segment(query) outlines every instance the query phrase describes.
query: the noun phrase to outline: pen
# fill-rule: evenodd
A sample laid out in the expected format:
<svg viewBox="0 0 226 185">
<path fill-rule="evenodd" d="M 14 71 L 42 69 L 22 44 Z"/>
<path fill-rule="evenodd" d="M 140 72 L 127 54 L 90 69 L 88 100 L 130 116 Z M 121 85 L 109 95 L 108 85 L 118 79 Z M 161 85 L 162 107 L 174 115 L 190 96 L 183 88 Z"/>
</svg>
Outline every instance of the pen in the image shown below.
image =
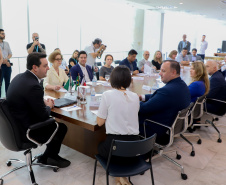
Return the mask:
<svg viewBox="0 0 226 185">
<path fill-rule="evenodd" d="M 77 106 L 75 104 L 74 106 L 68 107 L 67 106 L 67 110 L 71 109 Z"/>
</svg>

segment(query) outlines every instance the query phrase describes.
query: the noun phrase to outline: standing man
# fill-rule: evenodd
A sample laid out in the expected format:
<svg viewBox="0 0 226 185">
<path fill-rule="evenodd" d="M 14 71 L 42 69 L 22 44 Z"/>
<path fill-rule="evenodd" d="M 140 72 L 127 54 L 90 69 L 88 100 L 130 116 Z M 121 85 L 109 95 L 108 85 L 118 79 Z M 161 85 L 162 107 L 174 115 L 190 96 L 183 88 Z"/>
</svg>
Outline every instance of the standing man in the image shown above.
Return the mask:
<svg viewBox="0 0 226 185">
<path fill-rule="evenodd" d="M 102 40 L 98 38 L 96 38 L 92 43 L 91 45 L 86 47 L 84 50 L 86 51 L 87 55 L 87 65 L 90 65 L 88 66 L 93 67 L 96 62 L 96 59 L 99 55 L 100 57 L 101 51 L 106 49 L 106 46 L 102 44 Z"/>
<path fill-rule="evenodd" d="M 54 106 L 54 101 L 51 99 L 43 100 L 44 94 L 43 88 L 39 85 L 42 78 L 46 77 L 47 71 L 49 70 L 48 63 L 46 58 L 46 54 L 33 52 L 27 56 L 27 70 L 23 73 L 17 75 L 12 81 L 9 87 L 6 99 L 8 103 L 10 111 L 14 119 L 20 128 L 22 135 L 23 140 L 27 141 L 26 133 L 30 125 L 45 121 L 49 118 L 51 110 Z M 70 161 L 63 158 L 58 155 L 60 151 L 61 145 L 67 131 L 67 126 L 62 123 L 59 123 L 59 127 L 55 135 L 52 140 L 48 143 L 45 151 L 43 155 L 38 158 L 38 162 L 44 164 L 57 166 L 61 168 L 66 167 L 70 165 Z M 31 132 L 30 137 L 42 143 L 46 142 L 57 126 L 55 124 L 51 124 L 43 128 L 41 128 Z"/>
<path fill-rule="evenodd" d="M 1 77 L 1 66 L 3 62 L 3 57 L 1 49 L 1 46 L 0 48 L 0 79 Z M 1 89 L 0 87 L 0 92 L 1 90 Z M 1 87 L 1 84 L 0 86 Z"/>
<path fill-rule="evenodd" d="M 208 47 L 208 43 L 209 42 L 205 41 L 206 35 L 203 35 L 202 38 L 200 48 L 199 54 L 197 55 L 201 56 L 201 57 L 204 61 L 205 57 L 205 51 Z"/>
<path fill-rule="evenodd" d="M 118 64 L 120 65 L 124 65 L 128 67 L 133 75 L 135 75 L 139 73 L 137 65 L 136 58 L 137 54 L 138 54 L 136 50 L 132 49 L 131 49 L 128 54 L 128 57 L 123 60 Z"/>
<path fill-rule="evenodd" d="M 187 38 L 186 34 L 184 34 L 182 38 L 183 38 L 183 40 L 179 42 L 178 47 L 178 53 L 180 54 L 183 48 L 186 48 L 189 54 L 190 50 L 191 43 L 185 39 Z"/>
<path fill-rule="evenodd" d="M 139 60 L 138 66 L 139 70 L 143 72 L 144 72 L 144 65 L 146 64 L 151 67 L 153 66 L 151 61 L 148 61 L 150 55 L 149 51 L 144 51 L 143 56 L 144 60 L 143 58 L 140 62 Z"/>
<path fill-rule="evenodd" d="M 10 83 L 11 74 L 12 70 L 11 66 L 12 64 L 9 59 L 12 57 L 12 53 L 9 45 L 8 42 L 2 40 L 6 39 L 5 38 L 5 34 L 3 29 L 0 29 L 0 45 L 2 52 L 3 57 L 3 61 L 1 67 L 2 74 L 1 77 L 0 81 L 0 85 L 2 85 L 2 82 L 4 78 L 5 84 L 5 92 L 6 94 Z M 1 96 L 1 89 L 0 91 L 0 98 Z"/>
<path fill-rule="evenodd" d="M 33 52 L 37 52 L 46 53 L 45 49 L 45 45 L 40 43 L 39 41 L 39 37 L 38 33 L 33 33 L 32 36 L 33 42 L 28 44 L 27 45 L 27 50 L 28 54 L 32 53 Z"/>
</svg>

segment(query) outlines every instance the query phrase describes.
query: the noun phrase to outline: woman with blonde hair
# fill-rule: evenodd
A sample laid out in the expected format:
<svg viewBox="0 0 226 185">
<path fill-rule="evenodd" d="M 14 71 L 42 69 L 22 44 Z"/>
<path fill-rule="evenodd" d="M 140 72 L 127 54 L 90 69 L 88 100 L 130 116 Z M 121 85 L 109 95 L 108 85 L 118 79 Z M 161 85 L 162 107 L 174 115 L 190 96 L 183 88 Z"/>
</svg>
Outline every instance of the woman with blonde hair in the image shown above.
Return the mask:
<svg viewBox="0 0 226 185">
<path fill-rule="evenodd" d="M 168 60 L 175 60 L 176 62 L 176 57 L 178 52 L 176 50 L 172 50 L 169 55 L 167 59 Z"/>
<path fill-rule="evenodd" d="M 154 55 L 154 57 L 152 61 L 153 66 L 157 67 L 156 68 L 156 70 L 160 70 L 162 63 L 162 55 L 161 51 L 156 51 Z"/>
<path fill-rule="evenodd" d="M 192 81 L 190 85 L 188 86 L 190 91 L 191 97 L 191 102 L 195 102 L 197 98 L 203 95 L 204 95 L 208 94 L 210 86 L 209 80 L 206 68 L 203 62 L 199 62 L 197 61 L 190 64 L 192 65 L 190 71 L 190 75 L 192 79 Z"/>
<path fill-rule="evenodd" d="M 59 67 L 61 64 L 63 59 L 62 55 L 59 51 L 55 51 L 51 53 L 48 58 L 49 62 L 52 63 L 52 67 L 48 70 L 46 78 L 44 80 L 43 85 L 45 89 L 54 90 L 58 90 L 68 81 L 68 77 L 65 72 L 64 70 Z"/>
<path fill-rule="evenodd" d="M 77 50 L 75 50 L 72 55 L 70 59 L 69 60 L 69 69 L 77 64 L 78 64 L 78 57 L 79 51 Z"/>
</svg>

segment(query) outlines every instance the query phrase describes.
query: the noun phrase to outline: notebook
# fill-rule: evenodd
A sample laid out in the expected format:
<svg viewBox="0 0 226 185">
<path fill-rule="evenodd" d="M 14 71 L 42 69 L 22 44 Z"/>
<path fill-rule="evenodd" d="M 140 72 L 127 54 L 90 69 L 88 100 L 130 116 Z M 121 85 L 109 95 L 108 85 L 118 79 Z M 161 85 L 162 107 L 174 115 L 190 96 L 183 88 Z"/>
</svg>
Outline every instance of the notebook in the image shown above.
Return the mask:
<svg viewBox="0 0 226 185">
<path fill-rule="evenodd" d="M 55 99 L 54 101 L 55 105 L 54 106 L 58 108 L 72 104 L 77 103 L 77 101 L 75 100 L 73 100 L 65 98 L 58 98 L 60 99 Z"/>
</svg>

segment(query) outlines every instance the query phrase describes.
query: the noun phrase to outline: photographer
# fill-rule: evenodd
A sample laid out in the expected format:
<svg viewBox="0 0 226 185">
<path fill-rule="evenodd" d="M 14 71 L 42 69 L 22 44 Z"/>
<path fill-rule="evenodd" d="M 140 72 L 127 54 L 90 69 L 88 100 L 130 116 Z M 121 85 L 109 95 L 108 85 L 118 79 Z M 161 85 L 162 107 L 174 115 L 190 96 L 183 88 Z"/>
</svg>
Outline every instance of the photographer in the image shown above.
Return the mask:
<svg viewBox="0 0 226 185">
<path fill-rule="evenodd" d="M 29 54 L 33 52 L 38 52 L 46 54 L 45 47 L 45 45 L 40 43 L 39 41 L 39 37 L 38 33 L 33 33 L 32 36 L 33 42 L 28 44 L 27 45 L 27 50 L 28 54 Z"/>
<path fill-rule="evenodd" d="M 1 70 L 2 74 L 1 76 L 0 85 L 2 85 L 2 82 L 4 78 L 5 86 L 5 91 L 7 94 L 8 87 L 10 83 L 11 74 L 12 70 L 11 66 L 13 65 L 11 64 L 9 59 L 12 57 L 12 53 L 9 45 L 8 42 L 3 41 L 5 38 L 5 34 L 3 29 L 0 29 L 0 45 L 3 57 L 2 65 L 1 66 Z M 0 98 L 1 96 L 1 88 L 0 90 Z"/>
</svg>

